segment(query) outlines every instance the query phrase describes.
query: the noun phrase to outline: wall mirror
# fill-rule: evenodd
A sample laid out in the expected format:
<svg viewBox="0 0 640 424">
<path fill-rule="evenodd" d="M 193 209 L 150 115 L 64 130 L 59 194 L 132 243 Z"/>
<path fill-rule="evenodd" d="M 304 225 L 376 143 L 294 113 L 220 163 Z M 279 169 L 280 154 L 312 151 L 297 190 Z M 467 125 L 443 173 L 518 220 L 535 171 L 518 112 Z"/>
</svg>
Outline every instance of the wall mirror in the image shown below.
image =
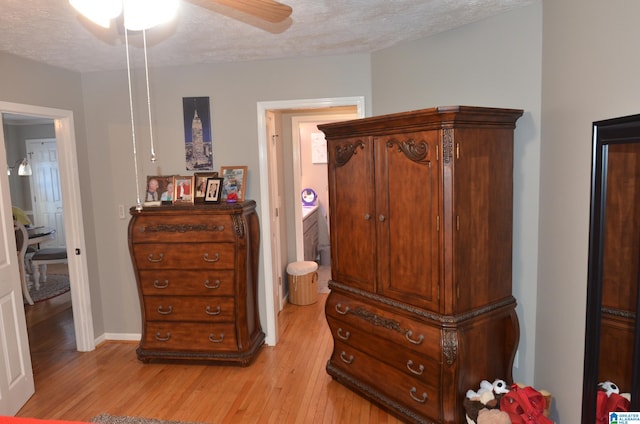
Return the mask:
<svg viewBox="0 0 640 424">
<path fill-rule="evenodd" d="M 640 283 L 640 115 L 632 115 L 593 123 L 593 140 L 589 250 L 583 391 L 582 424 L 592 424 L 596 422 L 597 386 L 599 382 L 612 381 L 619 387 L 621 393 L 631 393 L 631 411 L 640 411 L 640 326 L 638 322 L 640 302 L 638 287 Z"/>
</svg>

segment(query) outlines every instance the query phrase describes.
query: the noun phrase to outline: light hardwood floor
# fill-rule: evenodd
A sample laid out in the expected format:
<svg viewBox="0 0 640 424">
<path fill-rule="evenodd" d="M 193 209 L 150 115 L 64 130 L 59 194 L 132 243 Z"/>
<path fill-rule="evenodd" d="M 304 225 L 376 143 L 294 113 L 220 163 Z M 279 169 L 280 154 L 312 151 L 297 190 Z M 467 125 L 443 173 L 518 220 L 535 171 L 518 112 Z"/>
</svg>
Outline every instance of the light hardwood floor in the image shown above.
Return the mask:
<svg viewBox="0 0 640 424">
<path fill-rule="evenodd" d="M 327 295 L 321 293 L 316 304 L 305 306 L 287 305 L 279 316 L 280 341 L 276 347 L 265 346 L 251 366 L 245 368 L 218 366 L 174 364 L 144 364 L 137 360 L 135 352 L 138 343 L 108 342 L 100 344 L 94 352 L 82 353 L 76 352 L 69 293 L 26 309 L 36 390 L 35 394 L 17 414 L 22 417 L 87 421 L 101 413 L 208 423 L 400 423 L 397 419 L 332 380 L 324 369 L 332 349 L 332 341 L 324 316 L 324 305 Z"/>
</svg>

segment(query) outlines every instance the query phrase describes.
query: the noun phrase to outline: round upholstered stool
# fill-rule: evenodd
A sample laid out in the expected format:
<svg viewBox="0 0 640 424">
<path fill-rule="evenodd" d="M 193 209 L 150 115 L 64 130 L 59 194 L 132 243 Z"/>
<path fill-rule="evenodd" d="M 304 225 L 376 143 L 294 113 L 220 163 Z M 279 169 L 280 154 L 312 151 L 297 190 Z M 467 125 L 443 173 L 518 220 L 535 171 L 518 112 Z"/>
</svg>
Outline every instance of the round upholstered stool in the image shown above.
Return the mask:
<svg viewBox="0 0 640 424">
<path fill-rule="evenodd" d="M 317 302 L 318 294 L 318 289 L 317 285 L 318 279 L 318 263 L 311 261 L 300 261 L 287 264 L 286 270 L 288 275 L 289 289 L 289 302 L 296 305 L 308 305 Z"/>
</svg>

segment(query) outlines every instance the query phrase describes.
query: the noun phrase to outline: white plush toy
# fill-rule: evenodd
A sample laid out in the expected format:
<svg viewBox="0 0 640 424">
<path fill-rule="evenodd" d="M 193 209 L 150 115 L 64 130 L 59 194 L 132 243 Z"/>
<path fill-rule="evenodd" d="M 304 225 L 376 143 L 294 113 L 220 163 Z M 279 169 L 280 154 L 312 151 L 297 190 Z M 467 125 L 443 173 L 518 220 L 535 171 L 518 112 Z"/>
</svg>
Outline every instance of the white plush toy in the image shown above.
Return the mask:
<svg viewBox="0 0 640 424">
<path fill-rule="evenodd" d="M 480 387 L 478 391 L 468 390 L 465 396 L 469 399 L 474 399 L 478 400 L 482 395 L 483 393 L 487 393 L 488 392 L 493 393 L 493 384 L 486 380 L 482 380 L 480 384 Z"/>
<path fill-rule="evenodd" d="M 614 383 L 610 381 L 606 381 L 598 384 L 598 388 L 603 391 L 609 396 L 613 393 L 618 394 L 620 393 L 618 386 Z"/>
</svg>

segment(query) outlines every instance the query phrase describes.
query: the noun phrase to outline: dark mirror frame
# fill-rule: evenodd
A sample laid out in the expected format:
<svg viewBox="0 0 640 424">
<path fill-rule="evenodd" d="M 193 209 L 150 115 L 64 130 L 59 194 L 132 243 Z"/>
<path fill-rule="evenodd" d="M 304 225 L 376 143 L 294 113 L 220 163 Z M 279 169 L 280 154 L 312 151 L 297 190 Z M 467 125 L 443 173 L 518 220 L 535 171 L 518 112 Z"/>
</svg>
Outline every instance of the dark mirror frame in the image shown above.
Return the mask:
<svg viewBox="0 0 640 424">
<path fill-rule="evenodd" d="M 594 122 L 593 129 L 590 224 L 587 295 L 583 385 L 582 408 L 582 424 L 594 424 L 596 420 L 597 387 L 599 375 L 600 341 L 603 289 L 602 291 L 605 224 L 607 191 L 608 155 L 610 146 L 631 143 L 640 144 L 640 114 Z M 631 394 L 631 411 L 640 411 L 640 326 L 638 322 L 640 315 L 640 289 L 636 289 L 636 311 L 631 316 L 635 322 L 634 334 Z M 640 287 L 640 275 L 638 275 L 638 284 Z"/>
</svg>

